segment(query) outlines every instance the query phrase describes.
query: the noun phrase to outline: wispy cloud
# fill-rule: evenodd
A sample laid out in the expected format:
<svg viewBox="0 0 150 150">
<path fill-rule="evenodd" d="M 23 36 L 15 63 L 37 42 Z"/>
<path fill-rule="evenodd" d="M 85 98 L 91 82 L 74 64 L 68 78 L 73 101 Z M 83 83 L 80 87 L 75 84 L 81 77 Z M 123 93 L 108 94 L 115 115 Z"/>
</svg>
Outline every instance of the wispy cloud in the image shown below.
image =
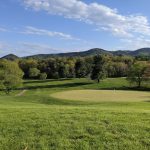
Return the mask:
<svg viewBox="0 0 150 150">
<path fill-rule="evenodd" d="M 0 27 L 0 32 L 7 32 L 9 31 L 5 28 Z"/>
<path fill-rule="evenodd" d="M 19 48 L 23 51 L 24 51 L 25 54 L 28 53 L 28 55 L 39 54 L 39 53 L 42 54 L 54 54 L 58 53 L 73 52 L 77 52 L 87 50 L 91 48 L 91 47 L 87 45 L 85 46 L 83 46 L 83 45 L 77 48 L 69 49 L 67 49 L 55 47 L 48 45 L 40 43 L 38 45 L 38 43 L 22 42 L 18 44 L 22 47 Z"/>
<path fill-rule="evenodd" d="M 30 52 L 31 56 L 33 54 L 39 54 L 39 52 L 42 54 L 48 54 L 57 53 L 62 51 L 64 50 L 60 49 L 52 48 L 51 46 L 43 44 L 31 43 L 27 42 L 23 42 L 19 44 L 21 45 L 23 50 L 27 50 L 28 53 L 29 51 L 28 55 Z"/>
<path fill-rule="evenodd" d="M 64 50 L 62 49 L 53 48 L 49 45 L 38 43 L 40 44 L 36 43 L 24 42 L 19 42 L 14 44 L 7 42 L 0 41 L 0 56 L 3 56 L 11 53 L 15 54 L 19 56 L 24 56 L 37 54 L 41 53 L 42 54 L 49 54 L 53 53 L 64 52 Z"/>
<path fill-rule="evenodd" d="M 120 46 L 121 49 L 125 49 L 134 50 L 145 47 L 150 47 L 150 39 L 142 36 L 138 37 L 135 37 L 127 39 L 121 39 L 121 42 L 122 46 Z"/>
<path fill-rule="evenodd" d="M 67 18 L 78 20 L 82 21 L 87 23 L 94 24 L 99 28 L 103 29 L 112 33 L 113 35 L 121 37 L 129 37 L 134 36 L 135 33 L 146 35 L 150 36 L 150 25 L 146 16 L 133 14 L 129 15 L 121 15 L 118 11 L 117 9 L 113 9 L 101 4 L 97 3 L 91 3 L 89 4 L 84 2 L 80 0 L 24 0 L 24 3 L 27 8 L 31 8 L 37 11 L 43 10 L 49 13 L 50 14 L 63 16 Z"/>
<path fill-rule="evenodd" d="M 60 32 L 45 30 L 46 29 L 41 29 L 34 27 L 30 26 L 26 26 L 28 27 L 25 27 L 25 31 L 21 32 L 21 33 L 25 34 L 32 35 L 44 36 L 55 37 L 68 40 L 80 40 L 76 38 L 69 34 L 64 33 Z"/>
<path fill-rule="evenodd" d="M 0 56 L 3 56 L 10 53 L 15 53 L 15 47 L 11 44 L 7 42 L 1 41 L 0 42 Z"/>
<path fill-rule="evenodd" d="M 2 43 L 0 43 L 0 53 L 4 47 L 4 44 Z"/>
<path fill-rule="evenodd" d="M 68 52 L 74 52 L 86 50 L 90 49 L 91 47 L 87 45 L 86 46 L 82 45 L 78 46 L 80 47 L 75 47 L 70 49 L 69 47 L 68 49 L 57 47 L 58 46 L 53 46 L 42 43 L 25 42 L 18 42 L 13 44 L 13 43 L 6 42 L 0 41 L 0 57 L 11 53 L 15 54 L 19 56 L 26 56 L 38 54 L 52 54 Z"/>
</svg>

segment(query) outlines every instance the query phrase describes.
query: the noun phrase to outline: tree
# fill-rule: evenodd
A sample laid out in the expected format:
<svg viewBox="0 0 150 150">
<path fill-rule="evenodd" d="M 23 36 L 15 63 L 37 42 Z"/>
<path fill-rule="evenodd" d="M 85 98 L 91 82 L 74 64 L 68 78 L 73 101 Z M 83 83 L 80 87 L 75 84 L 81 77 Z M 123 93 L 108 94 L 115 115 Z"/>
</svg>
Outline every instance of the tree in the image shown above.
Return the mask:
<svg viewBox="0 0 150 150">
<path fill-rule="evenodd" d="M 126 64 L 123 62 L 116 62 L 118 63 L 113 63 L 113 65 L 115 69 L 115 77 L 123 77 L 127 76 L 128 68 L 127 64 Z"/>
<path fill-rule="evenodd" d="M 5 94 L 9 94 L 11 90 L 15 89 L 16 88 L 21 85 L 22 81 L 23 74 L 22 70 L 21 70 L 16 62 L 12 62 L 4 60 L 0 62 L 0 80 L 1 90 L 3 90 L 7 93 Z"/>
<path fill-rule="evenodd" d="M 135 62 L 137 63 L 133 64 L 129 70 L 127 80 L 128 78 L 129 82 L 134 83 L 136 83 L 138 87 L 141 87 L 141 83 L 145 80 L 144 74 L 147 68 L 147 64 L 144 62 Z"/>
<path fill-rule="evenodd" d="M 68 65 L 67 67 L 66 62 L 63 61 L 65 60 L 60 60 L 58 69 L 59 77 L 62 78 L 66 78 L 68 76 L 69 72 Z"/>
<path fill-rule="evenodd" d="M 39 78 L 41 80 L 46 80 L 47 76 L 47 74 L 45 73 L 40 73 Z"/>
<path fill-rule="evenodd" d="M 148 64 L 145 70 L 144 75 L 145 80 L 149 85 L 150 79 L 150 64 Z"/>
<path fill-rule="evenodd" d="M 29 71 L 29 77 L 32 78 L 37 78 L 39 76 L 40 72 L 41 71 L 36 68 L 30 68 Z"/>
<path fill-rule="evenodd" d="M 75 60 L 71 58 L 67 59 L 67 61 L 66 66 L 68 70 L 68 74 L 67 77 L 70 78 L 74 78 L 75 76 Z"/>
<path fill-rule="evenodd" d="M 104 56 L 98 55 L 94 57 L 93 66 L 91 75 L 91 79 L 93 80 L 97 80 L 98 84 L 100 81 L 100 80 L 105 78 L 106 76 L 105 64 L 105 60 Z"/>
<path fill-rule="evenodd" d="M 50 58 L 46 60 L 47 62 L 47 67 L 45 72 L 47 73 L 48 78 L 58 79 L 59 77 L 58 68 L 58 64 L 56 58 Z"/>
<path fill-rule="evenodd" d="M 32 68 L 37 68 L 38 64 L 37 60 L 31 59 L 32 58 L 28 59 L 21 59 L 19 62 L 19 67 L 23 70 L 24 74 L 24 78 L 29 78 L 29 69 Z"/>
<path fill-rule="evenodd" d="M 77 60 L 75 64 L 75 73 L 77 78 L 81 78 L 85 77 L 88 73 L 87 72 L 86 63 L 83 58 L 81 58 Z"/>
</svg>

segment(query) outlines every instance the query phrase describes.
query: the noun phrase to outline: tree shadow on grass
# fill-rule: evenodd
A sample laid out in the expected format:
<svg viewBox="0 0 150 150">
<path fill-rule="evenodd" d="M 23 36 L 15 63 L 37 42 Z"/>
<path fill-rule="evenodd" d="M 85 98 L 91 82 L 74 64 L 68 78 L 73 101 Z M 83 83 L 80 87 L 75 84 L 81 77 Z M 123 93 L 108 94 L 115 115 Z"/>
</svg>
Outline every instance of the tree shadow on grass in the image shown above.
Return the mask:
<svg viewBox="0 0 150 150">
<path fill-rule="evenodd" d="M 139 88 L 137 87 L 130 87 L 125 86 L 121 87 L 112 87 L 108 88 L 110 87 L 100 88 L 97 90 L 124 90 L 137 91 L 150 91 L 150 88 L 144 87 Z"/>
<path fill-rule="evenodd" d="M 107 105 L 111 103 L 113 104 L 116 103 L 116 106 L 118 103 L 119 107 L 121 105 L 122 107 L 122 104 L 121 104 L 117 102 L 99 102 L 86 101 L 82 101 L 76 100 L 78 101 L 72 100 L 67 100 L 54 98 L 50 96 L 40 96 L 36 95 L 34 96 L 33 94 L 33 97 L 26 96 L 22 97 L 17 97 L 16 96 L 15 101 L 19 102 L 24 103 L 24 102 L 32 104 L 30 103 L 32 103 L 34 107 L 34 104 L 39 104 L 47 106 L 72 106 L 76 107 L 74 106 L 88 106 Z"/>
<path fill-rule="evenodd" d="M 93 83 L 84 82 L 80 82 L 78 83 L 67 83 L 63 84 L 51 85 L 40 85 L 38 86 L 34 85 L 32 86 L 28 85 L 30 86 L 26 86 L 22 88 L 19 89 L 45 89 L 49 88 L 50 89 L 55 88 L 53 89 L 58 88 L 58 89 L 61 88 L 69 88 L 78 87 L 91 84 Z"/>
<path fill-rule="evenodd" d="M 143 101 L 146 102 L 150 102 L 150 100 L 146 100 L 148 101 Z"/>
<path fill-rule="evenodd" d="M 39 80 L 25 80 L 24 83 L 25 84 L 40 83 L 45 83 L 49 82 L 62 81 L 67 81 L 72 79 L 67 78 L 69 79 L 53 79 Z"/>
<path fill-rule="evenodd" d="M 47 97 L 44 98 L 39 101 L 41 104 L 51 105 L 55 105 L 70 106 L 76 106 L 91 105 L 95 105 L 99 103 L 86 102 L 82 101 L 67 100 L 59 99 L 57 99 L 52 97 L 46 98 Z"/>
</svg>

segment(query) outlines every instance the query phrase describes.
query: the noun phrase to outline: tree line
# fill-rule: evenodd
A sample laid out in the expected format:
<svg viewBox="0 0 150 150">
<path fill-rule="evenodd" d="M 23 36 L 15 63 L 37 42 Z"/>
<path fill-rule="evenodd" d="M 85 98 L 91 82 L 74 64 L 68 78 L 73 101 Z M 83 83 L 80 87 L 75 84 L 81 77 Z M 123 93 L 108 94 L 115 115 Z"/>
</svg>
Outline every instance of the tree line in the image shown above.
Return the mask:
<svg viewBox="0 0 150 150">
<path fill-rule="evenodd" d="M 93 67 L 94 67 L 96 57 L 100 57 L 98 58 L 99 60 L 102 58 L 104 62 L 105 68 L 105 73 L 106 77 L 123 77 L 127 75 L 127 72 L 131 65 L 133 64 L 134 60 L 132 57 L 126 56 L 118 56 L 96 55 L 98 56 L 83 57 L 78 57 L 72 58 L 74 57 L 68 58 L 64 57 L 56 58 L 52 58 L 39 60 L 33 59 L 22 59 L 18 61 L 19 67 L 23 70 L 25 79 L 36 79 L 40 78 L 45 77 L 49 79 L 68 78 L 81 78 L 88 77 L 91 75 Z M 102 64 L 101 63 L 103 62 L 100 62 L 101 66 Z M 99 66 L 100 69 L 102 67 L 100 66 Z"/>
<path fill-rule="evenodd" d="M 59 57 L 44 59 L 19 59 L 14 61 L 10 61 L 2 59 L 0 61 L 0 88 L 6 90 L 4 91 L 9 92 L 11 89 L 16 87 L 21 83 L 22 79 L 38 79 L 43 80 L 48 79 L 71 78 L 83 78 L 87 77 L 97 81 L 98 82 L 105 78 L 114 77 L 127 77 L 128 81 L 136 83 L 140 88 L 142 82 L 145 81 L 149 80 L 150 76 L 150 64 L 149 60 L 136 58 L 129 56 L 121 56 L 99 55 L 94 55 L 96 56 L 82 57 Z"/>
</svg>

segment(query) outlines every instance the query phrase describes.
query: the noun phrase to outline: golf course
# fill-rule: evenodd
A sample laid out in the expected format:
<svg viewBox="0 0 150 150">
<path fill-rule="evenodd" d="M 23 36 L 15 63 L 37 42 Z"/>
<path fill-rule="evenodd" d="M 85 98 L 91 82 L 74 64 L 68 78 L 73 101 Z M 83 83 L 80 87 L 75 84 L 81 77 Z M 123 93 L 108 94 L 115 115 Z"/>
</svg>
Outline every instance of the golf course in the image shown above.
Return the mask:
<svg viewBox="0 0 150 150">
<path fill-rule="evenodd" d="M 109 78 L 104 80 L 99 83 L 86 78 L 82 78 L 80 79 L 70 79 L 36 80 L 25 80 L 22 87 L 18 90 L 14 90 L 8 95 L 1 91 L 0 102 L 0 150 L 72 150 L 70 149 L 79 150 L 150 150 L 150 92 L 148 87 L 145 91 L 127 88 L 130 86 L 125 78 Z"/>
<path fill-rule="evenodd" d="M 88 101 L 95 102 L 112 102 L 110 101 L 117 102 L 126 102 L 149 101 L 150 97 L 150 93 L 148 92 L 143 92 L 127 91 L 105 90 L 73 90 L 71 91 L 54 93 L 52 96 L 56 98 L 70 100 L 86 101 L 87 103 Z"/>
</svg>

